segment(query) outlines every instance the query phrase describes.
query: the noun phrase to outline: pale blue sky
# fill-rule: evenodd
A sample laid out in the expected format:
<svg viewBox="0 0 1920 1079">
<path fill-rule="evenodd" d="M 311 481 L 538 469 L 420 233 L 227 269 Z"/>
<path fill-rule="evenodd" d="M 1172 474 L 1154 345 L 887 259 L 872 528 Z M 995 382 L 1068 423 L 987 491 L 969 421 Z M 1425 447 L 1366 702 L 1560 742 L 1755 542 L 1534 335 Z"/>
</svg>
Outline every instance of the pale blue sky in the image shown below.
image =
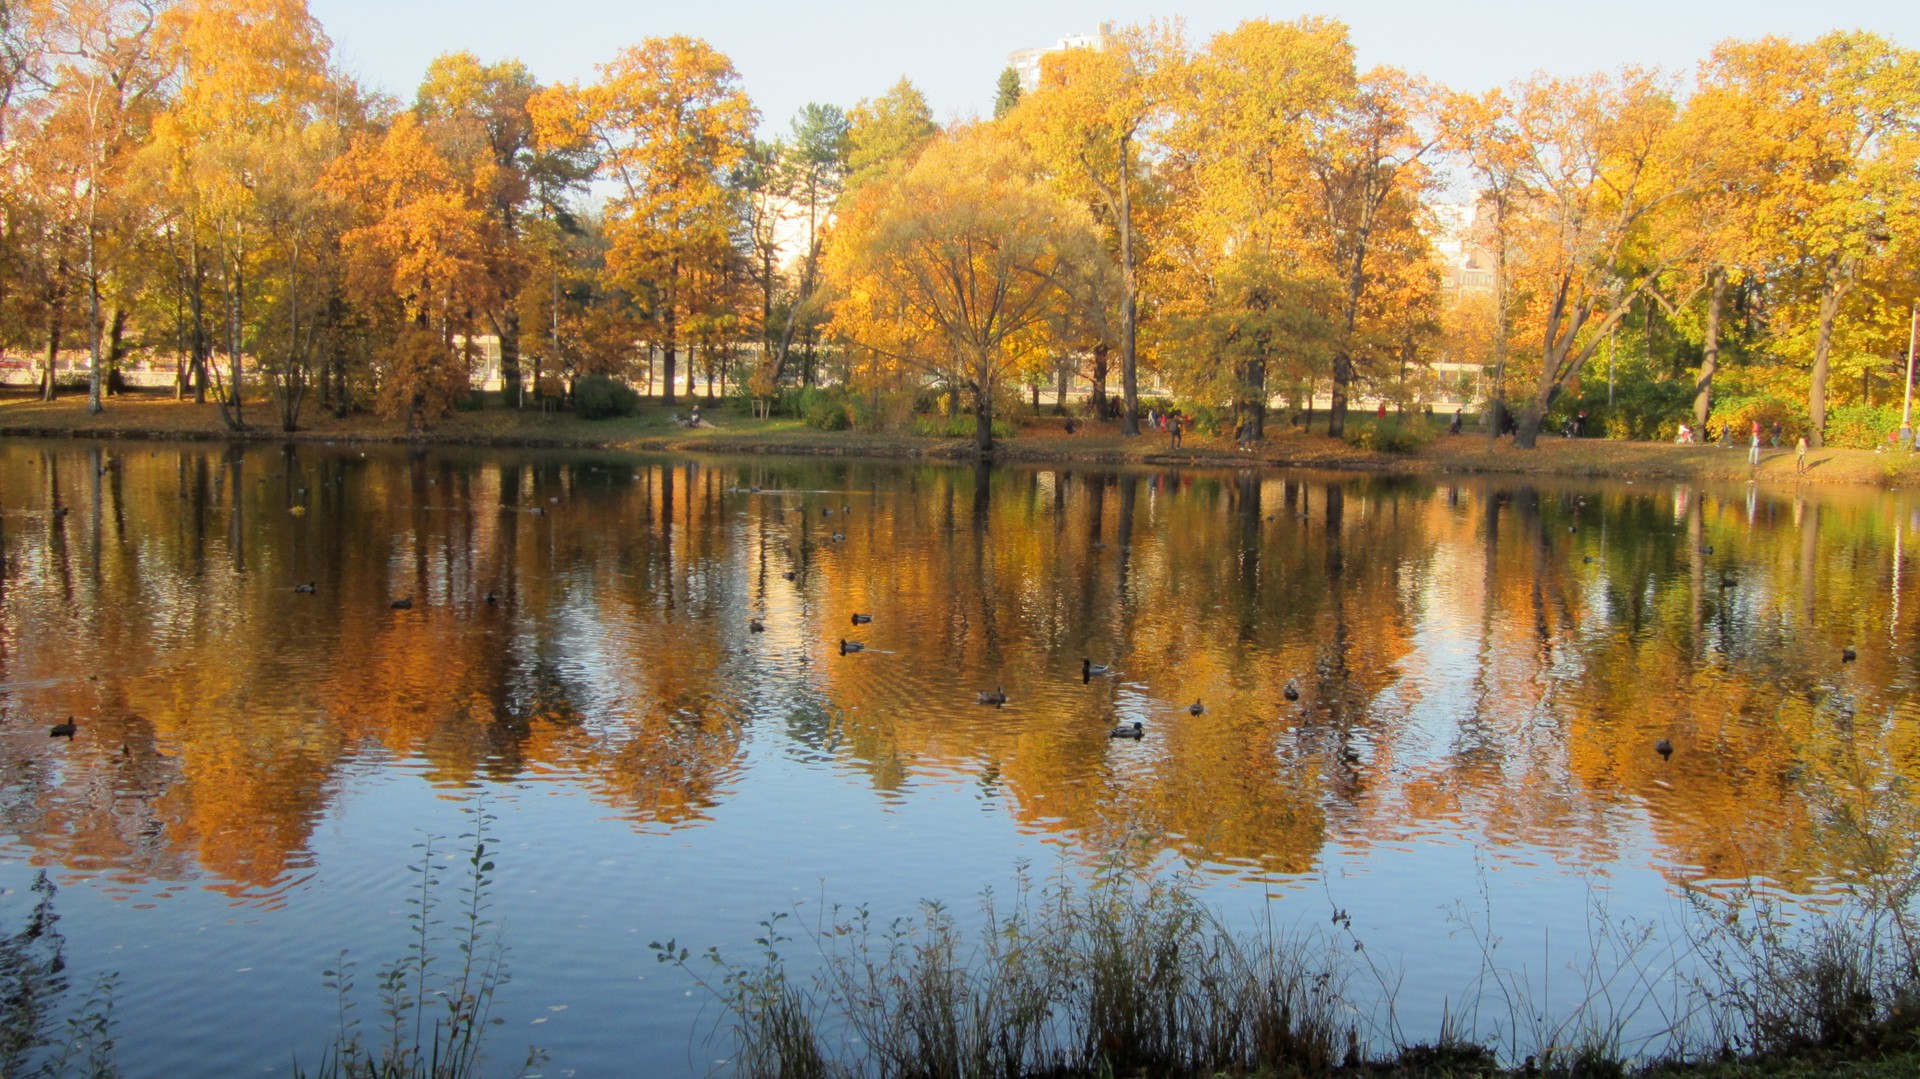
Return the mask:
<svg viewBox="0 0 1920 1079">
<path fill-rule="evenodd" d="M 1103 18 L 1124 24 L 1181 15 L 1195 44 L 1247 18 L 1328 14 L 1350 25 L 1362 67 L 1391 63 L 1461 89 L 1485 89 L 1537 70 L 1568 76 L 1637 63 L 1689 70 L 1718 39 L 1778 34 L 1804 39 L 1836 27 L 1874 30 L 1907 47 L 1920 47 L 1920 0 L 1751 0 L 1729 5 L 1683 0 L 1615 0 L 1581 5 L 1501 0 L 1442 2 L 1327 0 L 1305 6 L 1282 6 L 1249 0 L 1210 0 L 1180 7 L 1163 0 L 952 0 L 937 6 L 862 0 L 787 3 L 765 0 L 309 0 L 335 44 L 337 60 L 349 71 L 408 100 L 430 58 L 463 48 L 487 60 L 518 56 L 543 82 L 592 78 L 594 65 L 643 37 L 681 33 L 702 37 L 732 58 L 770 133 L 784 133 L 795 110 L 809 100 L 849 106 L 907 76 L 924 90 L 941 120 L 989 112 L 995 81 L 1010 52 L 1093 30 Z"/>
</svg>

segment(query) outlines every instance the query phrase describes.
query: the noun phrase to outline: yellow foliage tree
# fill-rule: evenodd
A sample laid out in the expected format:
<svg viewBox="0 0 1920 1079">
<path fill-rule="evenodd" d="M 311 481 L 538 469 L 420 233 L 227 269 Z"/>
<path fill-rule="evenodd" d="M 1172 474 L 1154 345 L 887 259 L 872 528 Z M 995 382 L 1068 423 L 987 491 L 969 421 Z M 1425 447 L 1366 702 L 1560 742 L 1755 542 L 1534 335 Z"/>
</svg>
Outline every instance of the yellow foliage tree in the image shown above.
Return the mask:
<svg viewBox="0 0 1920 1079">
<path fill-rule="evenodd" d="M 599 67 L 600 80 L 590 85 L 558 85 L 538 94 L 528 103 L 538 141 L 550 149 L 585 148 L 596 157 L 596 176 L 614 186 L 606 213 L 606 285 L 651 297 L 655 331 L 664 354 L 665 400 L 671 403 L 682 320 L 702 305 L 691 280 L 695 266 L 712 263 L 731 242 L 730 230 L 737 219 L 736 190 L 726 183 L 727 172 L 747 158 L 757 115 L 729 59 L 698 38 L 653 38 L 621 51 L 612 62 Z"/>
<path fill-rule="evenodd" d="M 991 450 L 994 395 L 1011 374 L 1044 360 L 1047 318 L 1067 301 L 1060 283 L 1068 265 L 1091 257 L 1091 225 L 1083 208 L 1066 203 L 1035 175 L 1031 163 L 1012 140 L 989 125 L 962 129 L 932 143 L 908 170 L 858 189 L 844 210 L 827 264 L 828 278 L 840 296 L 832 326 L 844 341 L 892 364 L 917 369 L 967 391 L 974 401 L 977 449 Z"/>
</svg>

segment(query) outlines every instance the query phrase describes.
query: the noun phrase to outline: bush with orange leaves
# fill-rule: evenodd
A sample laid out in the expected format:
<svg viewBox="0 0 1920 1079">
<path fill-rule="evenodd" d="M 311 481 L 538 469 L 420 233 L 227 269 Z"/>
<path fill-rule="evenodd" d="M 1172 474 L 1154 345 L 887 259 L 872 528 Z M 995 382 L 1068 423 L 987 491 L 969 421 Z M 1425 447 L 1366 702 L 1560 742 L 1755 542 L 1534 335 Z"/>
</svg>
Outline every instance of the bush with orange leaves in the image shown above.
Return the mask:
<svg viewBox="0 0 1920 1079">
<path fill-rule="evenodd" d="M 376 355 L 380 378 L 377 402 L 378 413 L 389 419 L 406 419 L 409 431 L 421 431 L 453 410 L 455 401 L 467 393 L 470 387 L 467 367 L 439 335 L 420 327 L 404 331 L 389 347 Z"/>
</svg>

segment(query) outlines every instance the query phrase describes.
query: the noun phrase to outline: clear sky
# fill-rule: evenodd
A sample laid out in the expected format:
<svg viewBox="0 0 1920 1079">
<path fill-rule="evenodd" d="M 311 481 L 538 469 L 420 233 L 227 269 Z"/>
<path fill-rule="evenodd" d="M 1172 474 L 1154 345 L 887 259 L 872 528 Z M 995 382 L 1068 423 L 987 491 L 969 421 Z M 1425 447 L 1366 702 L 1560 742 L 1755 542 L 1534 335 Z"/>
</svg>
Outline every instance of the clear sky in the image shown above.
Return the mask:
<svg viewBox="0 0 1920 1079">
<path fill-rule="evenodd" d="M 1920 0 L 1743 0 L 1739 4 L 1678 0 L 1630 0 L 1563 6 L 1532 0 L 1328 0 L 1297 8 L 1243 0 L 1104 0 L 946 0 L 940 4 L 855 0 L 308 0 L 335 43 L 337 63 L 375 85 L 408 100 L 432 56 L 467 49 L 486 61 L 517 56 L 544 82 L 586 79 L 621 47 L 649 36 L 685 34 L 703 38 L 731 57 L 770 134 L 784 133 L 797 107 L 811 100 L 849 107 L 907 75 L 925 92 L 942 121 L 990 112 L 995 80 L 1013 50 L 1051 44 L 1063 35 L 1091 33 L 1102 19 L 1125 24 L 1182 16 L 1193 44 L 1246 19 L 1330 15 L 1349 24 L 1362 68 L 1385 63 L 1425 75 L 1458 89 L 1483 90 L 1539 70 L 1568 76 L 1641 63 L 1688 71 L 1719 39 L 1774 34 L 1806 39 L 1835 28 L 1873 30 L 1906 47 L 1920 47 Z"/>
</svg>

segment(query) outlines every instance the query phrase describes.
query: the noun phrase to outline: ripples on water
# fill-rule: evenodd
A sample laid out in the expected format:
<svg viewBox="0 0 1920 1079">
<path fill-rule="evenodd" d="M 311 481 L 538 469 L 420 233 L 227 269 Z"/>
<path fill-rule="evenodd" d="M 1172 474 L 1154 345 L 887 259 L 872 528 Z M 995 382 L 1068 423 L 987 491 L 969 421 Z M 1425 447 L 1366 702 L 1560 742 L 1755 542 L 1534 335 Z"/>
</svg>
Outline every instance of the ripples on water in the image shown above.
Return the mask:
<svg viewBox="0 0 1920 1079">
<path fill-rule="evenodd" d="M 233 1071 L 320 1051 L 335 1016 L 320 975 L 348 947 L 367 975 L 397 954 L 418 843 L 467 831 L 476 799 L 499 819 L 498 911 L 513 958 L 504 1045 L 542 1044 L 560 1072 L 705 1072 L 697 998 L 645 948 L 655 938 L 741 948 L 769 912 L 841 901 L 892 913 L 1010 883 L 1020 862 L 1088 869 L 1109 858 L 1194 866 L 1229 917 L 1304 926 L 1344 907 L 1370 949 L 1412 971 L 1402 1013 L 1435 1016 L 1480 963 L 1461 912 L 1478 909 L 1522 950 L 1582 938 L 1590 911 L 1663 922 L 1688 890 L 1822 897 L 1850 868 L 1822 837 L 1811 793 L 1832 784 L 1881 785 L 1915 771 L 1915 612 L 1905 568 L 1915 504 L 1883 493 L 1558 486 L 1257 473 L 1118 473 L 1081 467 L 994 470 L 789 461 L 699 462 L 592 455 L 12 444 L 0 448 L 0 812 L 5 915 L 16 922 L 35 866 L 54 875 L 73 970 L 119 972 L 120 1063 L 129 1076 Z M 70 713 L 82 724 L 71 745 L 44 732 Z M 1082 683 L 1082 657 L 1118 670 Z M 1105 735 L 1139 720 L 1140 742 Z"/>
</svg>

